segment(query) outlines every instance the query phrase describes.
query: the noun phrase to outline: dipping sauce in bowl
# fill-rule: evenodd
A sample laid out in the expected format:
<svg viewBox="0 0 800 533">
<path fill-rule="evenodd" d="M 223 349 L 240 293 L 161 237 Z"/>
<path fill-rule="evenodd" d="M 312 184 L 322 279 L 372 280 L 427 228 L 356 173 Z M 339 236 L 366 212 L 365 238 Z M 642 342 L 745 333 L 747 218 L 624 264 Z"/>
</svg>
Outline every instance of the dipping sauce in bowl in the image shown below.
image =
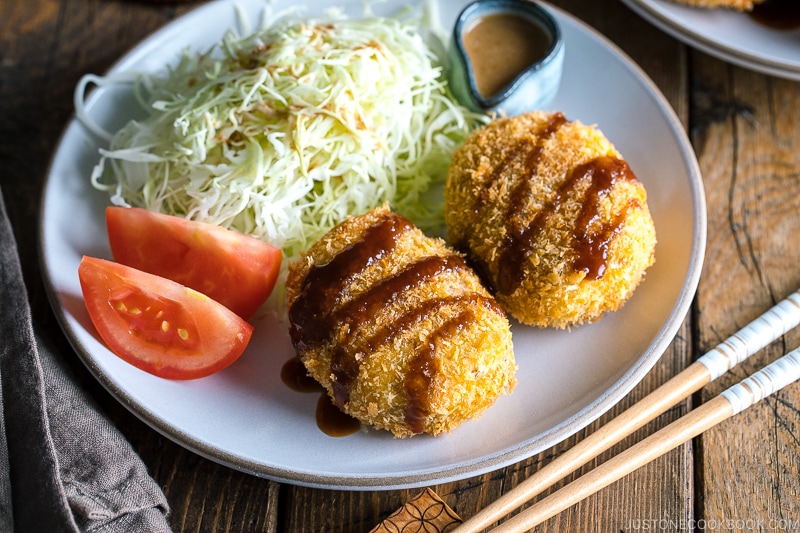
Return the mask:
<svg viewBox="0 0 800 533">
<path fill-rule="evenodd" d="M 491 98 L 511 84 L 517 76 L 546 56 L 552 45 L 552 38 L 542 27 L 527 18 L 508 13 L 495 13 L 476 18 L 465 29 L 462 35 L 463 44 L 471 63 L 475 83 L 480 94 L 486 98 Z"/>
<path fill-rule="evenodd" d="M 455 23 L 448 53 L 449 66 L 448 79 L 455 98 L 463 105 L 476 111 L 497 112 L 513 115 L 544 108 L 553 99 L 560 83 L 564 54 L 564 45 L 559 26 L 552 15 L 544 8 L 534 2 L 523 0 L 475 0 L 464 8 Z"/>
</svg>

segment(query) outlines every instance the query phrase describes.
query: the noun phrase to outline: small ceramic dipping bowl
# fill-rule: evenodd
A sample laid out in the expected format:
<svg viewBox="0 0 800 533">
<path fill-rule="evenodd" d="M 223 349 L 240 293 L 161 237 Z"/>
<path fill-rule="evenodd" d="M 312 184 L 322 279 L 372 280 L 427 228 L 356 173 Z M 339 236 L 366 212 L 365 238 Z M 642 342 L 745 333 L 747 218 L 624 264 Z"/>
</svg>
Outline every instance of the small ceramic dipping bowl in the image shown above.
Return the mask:
<svg viewBox="0 0 800 533">
<path fill-rule="evenodd" d="M 506 113 L 509 117 L 529 111 L 545 109 L 556 95 L 561 79 L 565 48 L 560 28 L 551 14 L 538 4 L 525 0 L 477 0 L 465 6 L 456 21 L 448 52 L 448 80 L 455 98 L 463 105 L 475 111 Z"/>
</svg>

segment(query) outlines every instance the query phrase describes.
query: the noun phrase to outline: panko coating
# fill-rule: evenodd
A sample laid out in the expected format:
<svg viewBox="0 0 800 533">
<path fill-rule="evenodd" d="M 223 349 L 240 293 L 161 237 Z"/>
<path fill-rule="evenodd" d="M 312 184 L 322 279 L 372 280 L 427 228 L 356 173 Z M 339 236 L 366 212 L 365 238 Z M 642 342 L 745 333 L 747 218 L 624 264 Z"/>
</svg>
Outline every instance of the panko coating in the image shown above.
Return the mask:
<svg viewBox="0 0 800 533">
<path fill-rule="evenodd" d="M 464 252 L 506 311 L 520 322 L 534 326 L 564 328 L 595 321 L 610 311 L 615 311 L 630 297 L 654 261 L 656 234 L 647 203 L 645 189 L 612 143 L 596 128 L 566 119 L 563 114 L 538 111 L 514 117 L 496 118 L 472 134 L 453 156 L 445 187 L 445 217 L 448 241 L 457 249 Z"/>
<path fill-rule="evenodd" d="M 324 387 L 336 406 L 363 423 L 392 432 L 398 438 L 424 433 L 438 436 L 481 414 L 501 395 L 514 389 L 516 369 L 509 322 L 505 313 L 464 260 L 441 239 L 429 238 L 408 221 L 384 206 L 345 220 L 320 239 L 297 261 L 290 264 L 286 285 L 291 340 L 308 373 Z"/>
</svg>

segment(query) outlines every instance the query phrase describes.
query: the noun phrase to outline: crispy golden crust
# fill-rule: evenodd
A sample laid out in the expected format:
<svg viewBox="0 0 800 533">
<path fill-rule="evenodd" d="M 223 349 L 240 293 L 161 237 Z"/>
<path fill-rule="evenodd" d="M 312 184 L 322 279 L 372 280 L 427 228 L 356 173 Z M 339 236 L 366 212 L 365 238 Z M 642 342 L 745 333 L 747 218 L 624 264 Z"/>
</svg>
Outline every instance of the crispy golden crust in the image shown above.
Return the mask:
<svg viewBox="0 0 800 533">
<path fill-rule="evenodd" d="M 524 324 L 563 328 L 598 320 L 604 313 L 618 309 L 630 296 L 654 260 L 655 230 L 647 205 L 644 187 L 632 175 L 626 180 L 620 170 L 628 168 L 613 145 L 597 129 L 564 119 L 560 114 L 536 112 L 512 118 L 501 118 L 476 131 L 454 155 L 448 176 L 445 193 L 445 214 L 449 241 L 467 254 L 491 286 L 496 298 L 511 315 Z M 590 168 L 599 162 L 614 168 L 616 173 L 607 174 L 607 183 L 580 176 L 581 169 Z"/>
<path fill-rule="evenodd" d="M 436 435 L 450 431 L 465 421 L 479 416 L 502 394 L 510 391 L 515 385 L 515 364 L 509 323 L 504 313 L 461 258 L 440 239 L 431 239 L 414 227 L 398 233 L 395 248 L 352 278 L 336 298 L 329 298 L 328 318 L 302 317 L 302 306 L 309 304 L 309 278 L 318 266 L 331 264 L 334 258 L 364 241 L 368 232 L 394 215 L 383 207 L 344 221 L 312 246 L 303 257 L 289 266 L 287 294 L 291 320 L 303 319 L 302 327 L 324 324 L 331 330 L 320 343 L 304 343 L 296 330 L 292 331 L 298 354 L 311 375 L 322 384 L 342 410 L 366 424 L 391 431 L 396 437 L 406 437 L 422 432 Z M 417 283 L 409 281 L 406 289 L 378 307 L 363 303 L 393 279 L 400 279 L 416 265 L 456 265 L 440 268 Z M 369 320 L 357 320 L 358 311 L 335 313 L 348 307 L 355 309 L 369 309 Z M 349 375 L 334 370 L 354 362 L 356 370 Z M 432 377 L 429 384 L 414 384 L 414 372 L 419 380 L 426 373 Z"/>
<path fill-rule="evenodd" d="M 672 2 L 700 8 L 710 9 L 721 8 L 731 9 L 739 11 L 748 11 L 752 10 L 754 6 L 763 2 L 765 0 L 671 0 Z"/>
</svg>

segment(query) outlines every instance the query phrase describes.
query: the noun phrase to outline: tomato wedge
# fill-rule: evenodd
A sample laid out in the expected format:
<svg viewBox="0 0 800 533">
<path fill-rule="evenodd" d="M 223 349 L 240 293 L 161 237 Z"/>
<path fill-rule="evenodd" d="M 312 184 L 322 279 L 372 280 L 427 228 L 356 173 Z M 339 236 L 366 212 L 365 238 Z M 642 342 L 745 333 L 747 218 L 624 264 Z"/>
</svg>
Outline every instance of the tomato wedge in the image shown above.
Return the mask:
<svg viewBox="0 0 800 533">
<path fill-rule="evenodd" d="M 110 246 L 115 261 L 138 269 L 170 279 L 200 292 L 221 303 L 243 318 L 249 319 L 266 300 L 274 288 L 279 273 L 282 256 L 280 249 L 255 238 L 215 225 L 153 212 L 146 209 L 111 206 L 106 208 L 106 221 Z"/>
<path fill-rule="evenodd" d="M 193 379 L 207 376 L 228 366 L 240 357 L 251 338 L 253 327 L 226 307 L 198 292 L 167 279 L 140 271 L 111 261 L 84 256 L 79 266 L 78 272 L 85 303 L 91 320 L 104 342 L 119 357 L 145 371 L 160 377 L 172 379 Z"/>
</svg>

